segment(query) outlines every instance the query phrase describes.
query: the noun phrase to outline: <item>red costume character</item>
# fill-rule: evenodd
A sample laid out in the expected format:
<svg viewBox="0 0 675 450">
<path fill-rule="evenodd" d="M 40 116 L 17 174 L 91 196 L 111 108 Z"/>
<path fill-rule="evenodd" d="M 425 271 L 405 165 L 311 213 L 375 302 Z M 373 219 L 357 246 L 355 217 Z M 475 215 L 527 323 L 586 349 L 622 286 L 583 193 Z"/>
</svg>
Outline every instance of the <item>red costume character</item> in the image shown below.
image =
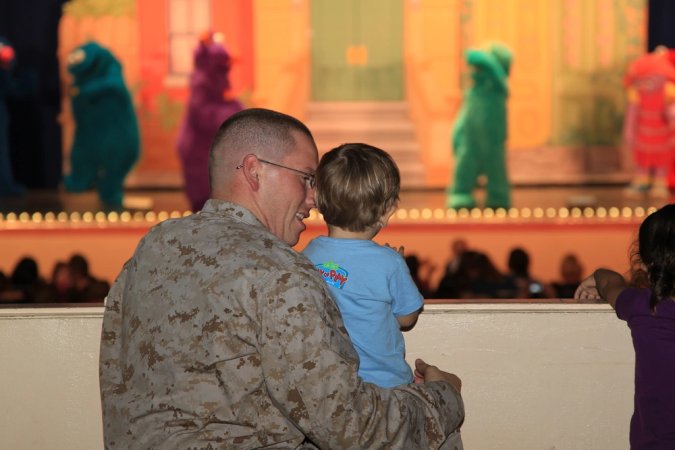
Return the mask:
<svg viewBox="0 0 675 450">
<path fill-rule="evenodd" d="M 654 197 L 667 198 L 669 194 L 667 179 L 669 171 L 675 160 L 675 149 L 673 145 L 675 141 L 675 69 L 668 57 L 668 52 L 660 48 L 639 58 L 631 64 L 625 78 L 629 103 L 624 125 L 624 139 L 627 146 L 632 152 L 638 173 L 627 189 L 627 194 L 640 194 L 648 192 Z"/>
</svg>

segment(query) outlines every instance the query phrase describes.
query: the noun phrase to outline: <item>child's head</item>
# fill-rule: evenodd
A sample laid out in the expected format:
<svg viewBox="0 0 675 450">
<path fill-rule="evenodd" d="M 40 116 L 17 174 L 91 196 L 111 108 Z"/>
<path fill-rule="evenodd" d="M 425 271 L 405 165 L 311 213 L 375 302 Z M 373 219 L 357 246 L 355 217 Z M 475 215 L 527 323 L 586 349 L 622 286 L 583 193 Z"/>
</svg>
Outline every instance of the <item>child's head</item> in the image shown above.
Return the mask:
<svg viewBox="0 0 675 450">
<path fill-rule="evenodd" d="M 638 240 L 638 256 L 647 274 L 649 282 L 655 294 L 656 301 L 673 297 L 675 293 L 675 204 L 669 204 L 648 216 L 640 226 Z"/>
<path fill-rule="evenodd" d="M 361 232 L 382 225 L 393 211 L 399 199 L 400 183 L 399 171 L 393 159 L 383 150 L 366 144 L 358 143 L 342 144 L 323 155 L 316 172 L 317 189 L 316 196 L 316 206 L 323 215 L 327 224 L 354 232 Z"/>
</svg>

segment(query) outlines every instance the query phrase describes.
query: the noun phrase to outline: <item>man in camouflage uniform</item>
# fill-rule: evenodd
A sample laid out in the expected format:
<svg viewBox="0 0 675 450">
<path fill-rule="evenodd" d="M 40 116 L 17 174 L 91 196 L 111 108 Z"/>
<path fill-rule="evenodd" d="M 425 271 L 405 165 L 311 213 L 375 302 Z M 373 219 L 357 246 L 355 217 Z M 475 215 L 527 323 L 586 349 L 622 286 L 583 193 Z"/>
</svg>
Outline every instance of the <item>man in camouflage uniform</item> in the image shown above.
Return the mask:
<svg viewBox="0 0 675 450">
<path fill-rule="evenodd" d="M 212 147 L 210 174 L 213 197 L 198 214 L 158 224 L 144 237 L 112 287 L 107 300 L 101 341 L 100 374 L 105 446 L 110 449 L 305 448 L 401 448 L 438 448 L 464 419 L 459 378 L 419 361 L 417 367 L 426 383 L 383 389 L 357 378 L 358 359 L 323 279 L 306 258 L 292 249 L 305 227 L 303 221 L 314 206 L 314 171 L 319 161 L 316 147 L 309 130 L 297 119 L 268 110 L 250 109 L 231 116 L 219 129 Z"/>
</svg>

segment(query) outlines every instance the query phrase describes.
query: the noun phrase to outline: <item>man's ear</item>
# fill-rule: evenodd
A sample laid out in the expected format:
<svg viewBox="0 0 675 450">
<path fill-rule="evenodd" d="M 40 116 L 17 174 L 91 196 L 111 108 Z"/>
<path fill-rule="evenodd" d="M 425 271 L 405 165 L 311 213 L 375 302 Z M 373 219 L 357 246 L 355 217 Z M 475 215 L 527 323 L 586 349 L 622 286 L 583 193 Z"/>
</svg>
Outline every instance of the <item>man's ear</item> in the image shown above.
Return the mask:
<svg viewBox="0 0 675 450">
<path fill-rule="evenodd" d="M 260 187 L 260 179 L 259 181 L 260 174 L 260 170 L 262 166 L 256 156 L 252 154 L 248 154 L 250 155 L 245 156 L 241 165 L 241 169 L 248 184 L 253 191 L 257 191 Z"/>
</svg>

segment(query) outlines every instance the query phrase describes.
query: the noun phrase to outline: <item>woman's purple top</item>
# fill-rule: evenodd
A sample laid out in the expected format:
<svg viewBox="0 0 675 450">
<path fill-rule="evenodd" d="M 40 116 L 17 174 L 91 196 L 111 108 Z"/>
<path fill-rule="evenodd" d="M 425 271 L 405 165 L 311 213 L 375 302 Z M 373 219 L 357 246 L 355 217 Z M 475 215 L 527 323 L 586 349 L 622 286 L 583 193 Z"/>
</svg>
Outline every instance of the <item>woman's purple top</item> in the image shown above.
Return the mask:
<svg viewBox="0 0 675 450">
<path fill-rule="evenodd" d="M 675 302 L 669 299 L 658 302 L 654 312 L 650 310 L 651 289 L 628 288 L 621 292 L 616 303 L 616 313 L 619 318 L 626 321 L 631 331 L 636 358 L 635 371 L 634 413 L 631 421 L 630 432 L 631 449 L 675 449 Z"/>
</svg>

